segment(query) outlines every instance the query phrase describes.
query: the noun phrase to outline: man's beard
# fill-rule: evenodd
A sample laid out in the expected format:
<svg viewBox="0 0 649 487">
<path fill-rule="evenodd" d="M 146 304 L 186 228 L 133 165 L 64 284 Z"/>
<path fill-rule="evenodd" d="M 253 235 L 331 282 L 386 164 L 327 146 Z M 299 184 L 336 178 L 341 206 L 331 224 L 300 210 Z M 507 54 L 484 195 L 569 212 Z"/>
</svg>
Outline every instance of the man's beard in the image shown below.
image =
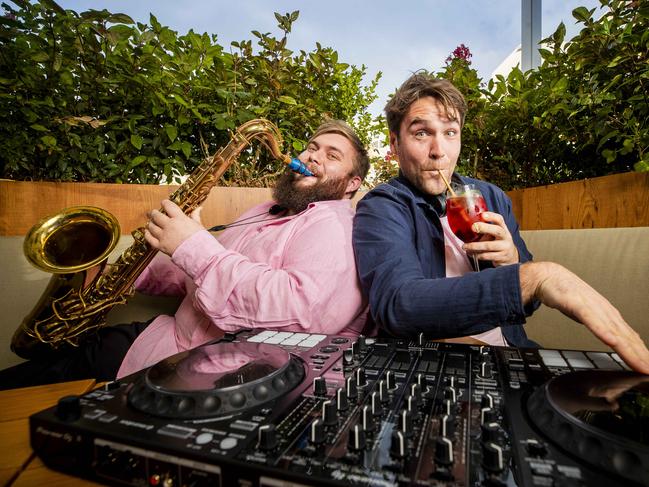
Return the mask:
<svg viewBox="0 0 649 487">
<path fill-rule="evenodd" d="M 286 172 L 279 177 L 273 192 L 273 198 L 279 205 L 294 213 L 299 213 L 305 210 L 309 204 L 320 201 L 335 200 L 342 199 L 345 195 L 348 182 L 348 178 L 344 177 L 316 183 L 315 185 L 306 187 L 295 187 L 294 184 L 298 177 L 294 172 Z"/>
</svg>

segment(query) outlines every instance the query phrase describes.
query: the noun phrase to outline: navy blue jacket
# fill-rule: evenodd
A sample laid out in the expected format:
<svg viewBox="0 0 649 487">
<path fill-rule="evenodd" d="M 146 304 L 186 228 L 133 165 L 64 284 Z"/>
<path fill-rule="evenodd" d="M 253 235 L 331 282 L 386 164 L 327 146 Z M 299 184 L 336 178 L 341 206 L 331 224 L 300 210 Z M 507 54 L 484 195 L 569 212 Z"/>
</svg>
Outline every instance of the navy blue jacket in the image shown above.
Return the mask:
<svg viewBox="0 0 649 487">
<path fill-rule="evenodd" d="M 422 332 L 428 339 L 473 335 L 500 326 L 508 343 L 514 346 L 536 346 L 527 337 L 522 326 L 526 317 L 538 306 L 538 302 L 522 305 L 518 263 L 494 268 L 490 262 L 481 262 L 481 272 L 472 272 L 460 277 L 446 278 L 444 235 L 439 216 L 442 210 L 437 198 L 423 194 L 401 175 L 372 190 L 358 203 L 354 222 L 353 241 L 359 275 L 363 289 L 369 299 L 371 314 L 380 328 L 392 335 L 413 337 Z M 453 174 L 467 184 L 473 183 L 481 191 L 490 210 L 502 215 L 517 247 L 521 264 L 533 258 L 520 235 L 509 197 L 495 185 Z"/>
</svg>

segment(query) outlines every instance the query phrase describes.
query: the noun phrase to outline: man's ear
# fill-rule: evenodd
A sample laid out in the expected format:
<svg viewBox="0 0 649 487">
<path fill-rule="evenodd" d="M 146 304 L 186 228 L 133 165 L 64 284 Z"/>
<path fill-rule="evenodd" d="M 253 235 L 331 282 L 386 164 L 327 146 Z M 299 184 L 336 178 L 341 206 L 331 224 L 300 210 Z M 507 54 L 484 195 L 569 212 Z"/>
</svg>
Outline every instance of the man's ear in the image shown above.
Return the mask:
<svg viewBox="0 0 649 487">
<path fill-rule="evenodd" d="M 360 176 L 356 175 L 356 176 L 351 177 L 347 184 L 346 190 L 346 194 L 348 195 L 358 190 L 362 184 L 362 180 Z"/>
<path fill-rule="evenodd" d="M 390 148 L 391 154 L 395 157 L 397 156 L 398 152 L 398 138 L 397 134 L 391 131 L 389 133 Z"/>
</svg>

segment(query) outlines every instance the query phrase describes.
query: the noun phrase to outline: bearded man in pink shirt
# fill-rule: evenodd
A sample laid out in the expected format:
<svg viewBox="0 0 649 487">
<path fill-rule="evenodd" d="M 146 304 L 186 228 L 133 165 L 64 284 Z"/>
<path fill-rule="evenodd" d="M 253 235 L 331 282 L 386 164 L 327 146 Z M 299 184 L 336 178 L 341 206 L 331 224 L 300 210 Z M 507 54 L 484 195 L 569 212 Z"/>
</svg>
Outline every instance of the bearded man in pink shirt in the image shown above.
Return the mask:
<svg viewBox="0 0 649 487">
<path fill-rule="evenodd" d="M 317 129 L 299 158 L 314 175 L 308 177 L 288 171 L 281 176 L 273 192 L 274 200 L 251 209 L 215 238 L 201 223 L 199 208 L 188 217 L 169 199 L 161 202 L 165 213 L 156 210 L 150 211 L 145 233 L 146 242 L 160 252 L 136 281 L 136 290 L 148 294 L 185 296 L 174 316 L 160 315 L 150 322 L 104 328 L 77 348 L 44 359 L 32 360 L 0 372 L 0 389 L 86 378 L 109 380 L 141 370 L 175 353 L 192 348 L 240 328 L 260 328 L 283 331 L 332 334 L 359 335 L 366 325 L 368 309 L 359 285 L 351 242 L 353 211 L 350 200 L 359 188 L 369 169 L 367 152 L 353 130 L 343 121 L 327 121 Z"/>
</svg>

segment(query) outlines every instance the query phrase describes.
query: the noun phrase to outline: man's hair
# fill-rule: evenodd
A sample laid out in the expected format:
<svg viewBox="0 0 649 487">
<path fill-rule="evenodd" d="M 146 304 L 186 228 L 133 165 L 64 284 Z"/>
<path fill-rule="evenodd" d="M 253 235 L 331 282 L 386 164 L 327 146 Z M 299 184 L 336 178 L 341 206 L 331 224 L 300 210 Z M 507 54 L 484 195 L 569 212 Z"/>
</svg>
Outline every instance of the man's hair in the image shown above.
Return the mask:
<svg viewBox="0 0 649 487">
<path fill-rule="evenodd" d="M 341 120 L 336 120 L 332 119 L 324 122 L 317 128 L 314 134 L 310 137 L 309 142 L 321 135 L 332 133 L 340 135 L 346 138 L 352 145 L 356 153 L 353 162 L 352 176 L 360 176 L 361 180 L 364 180 L 369 170 L 370 164 L 367 151 L 354 129 L 345 122 Z"/>
<path fill-rule="evenodd" d="M 425 73 L 419 72 L 410 76 L 397 90 L 385 107 L 385 111 L 389 130 L 399 136 L 399 132 L 402 121 L 412 104 L 419 99 L 425 97 L 432 97 L 441 104 L 447 117 L 456 120 L 455 115 L 459 118 L 460 127 L 463 127 L 467 106 L 465 100 L 461 92 L 448 80 L 434 77 Z"/>
</svg>

